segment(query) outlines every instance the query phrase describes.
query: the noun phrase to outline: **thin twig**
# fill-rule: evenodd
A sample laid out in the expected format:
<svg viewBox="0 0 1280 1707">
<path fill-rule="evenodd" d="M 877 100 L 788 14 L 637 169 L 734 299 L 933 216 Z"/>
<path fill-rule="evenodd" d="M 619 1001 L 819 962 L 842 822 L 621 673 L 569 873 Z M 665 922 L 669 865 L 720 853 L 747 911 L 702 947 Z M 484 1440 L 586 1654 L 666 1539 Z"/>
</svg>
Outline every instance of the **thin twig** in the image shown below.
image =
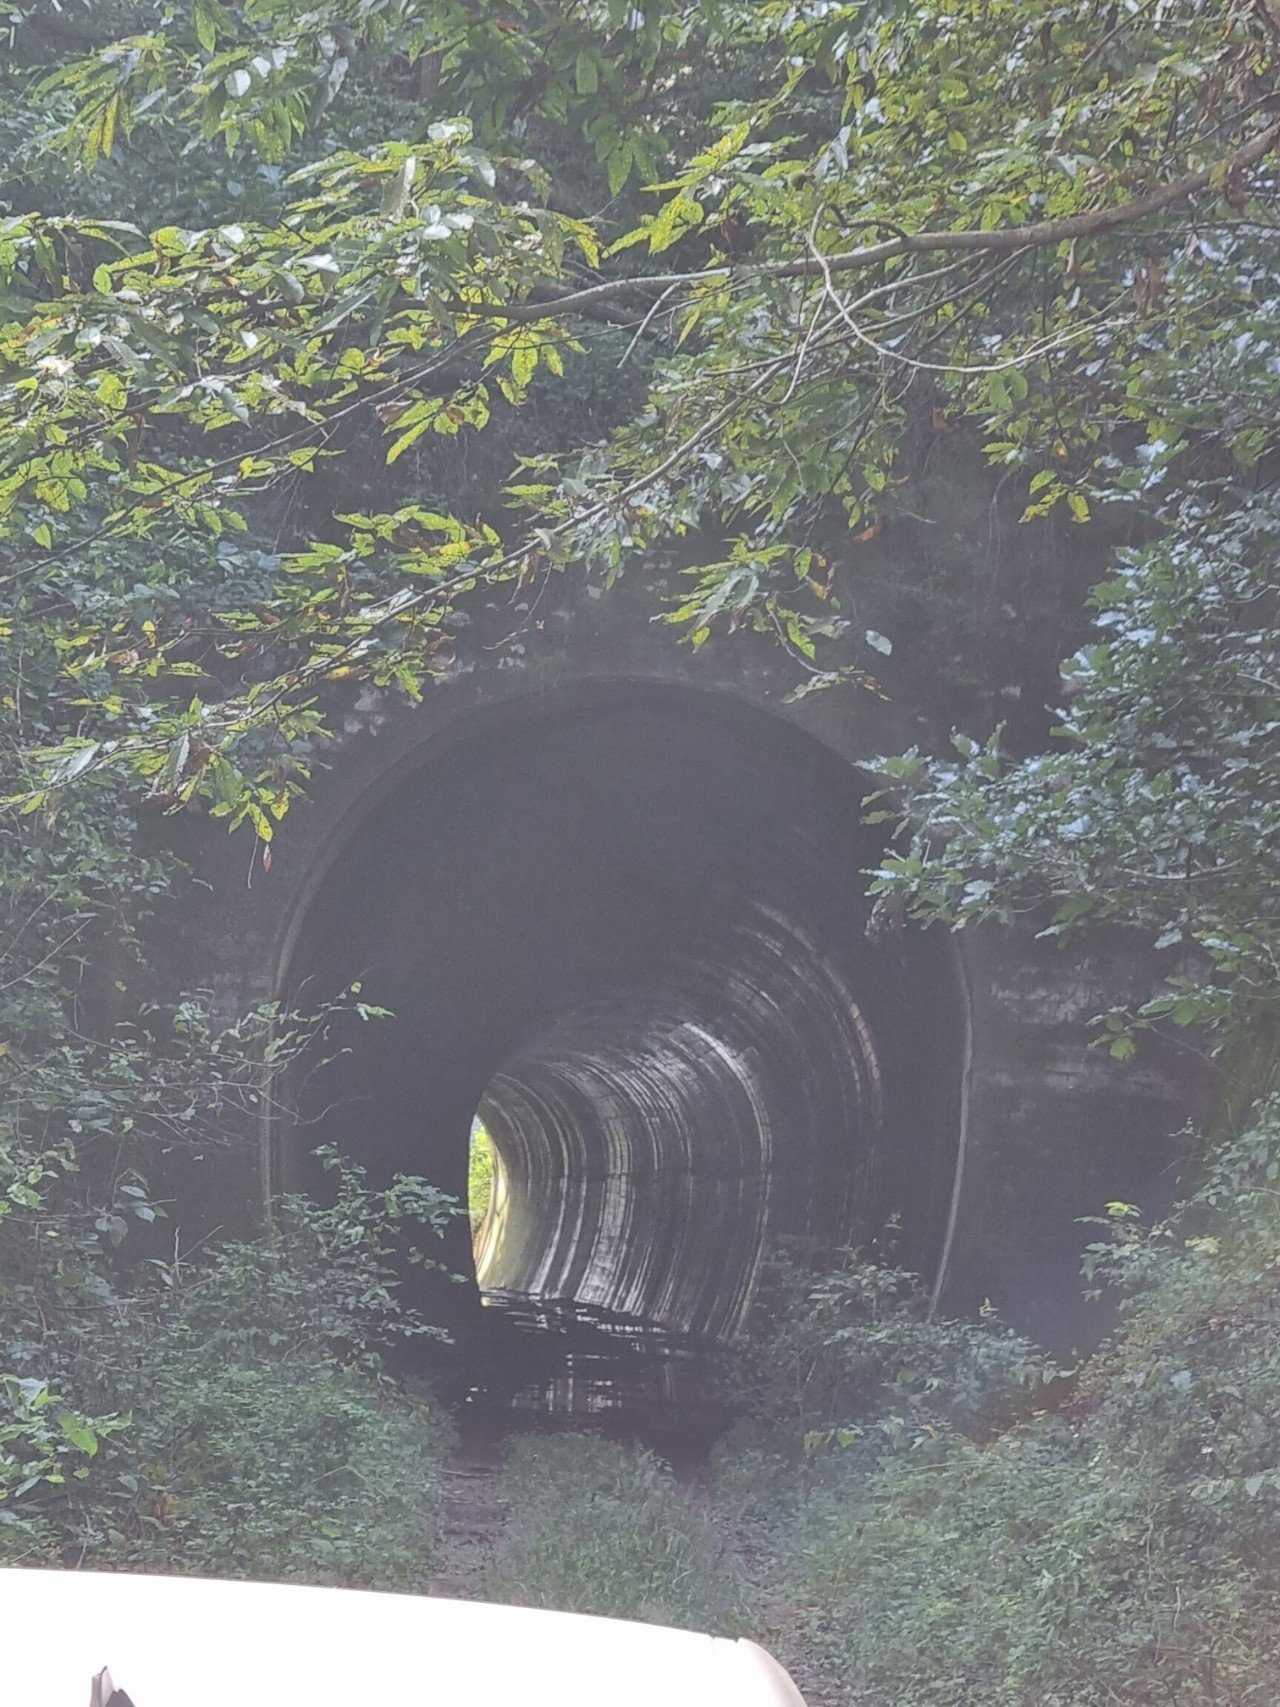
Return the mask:
<svg viewBox="0 0 1280 1707">
<path fill-rule="evenodd" d="M 653 320 L 666 302 L 678 287 L 673 284 L 666 289 L 654 302 L 644 317 L 630 341 L 625 352 L 617 364 L 619 369 L 626 365 L 634 350 L 645 334 Z"/>
</svg>

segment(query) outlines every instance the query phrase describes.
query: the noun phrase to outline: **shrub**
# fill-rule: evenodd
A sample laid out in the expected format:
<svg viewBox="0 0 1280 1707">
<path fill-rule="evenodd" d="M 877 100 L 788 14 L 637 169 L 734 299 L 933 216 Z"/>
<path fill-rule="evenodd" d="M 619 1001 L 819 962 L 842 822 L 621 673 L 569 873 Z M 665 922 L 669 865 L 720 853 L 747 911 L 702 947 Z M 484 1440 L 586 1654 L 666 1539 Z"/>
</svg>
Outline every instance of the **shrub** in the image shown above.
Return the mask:
<svg viewBox="0 0 1280 1707">
<path fill-rule="evenodd" d="M 917 1276 L 869 1261 L 855 1251 L 841 1252 L 835 1266 L 824 1269 L 779 1250 L 771 1257 L 739 1362 L 737 1380 L 746 1417 L 732 1438 L 738 1444 L 791 1456 L 865 1440 L 858 1457 L 870 1464 L 885 1450 L 926 1446 L 948 1430 L 987 1433 L 1021 1411 L 1059 1372 L 1039 1350 L 987 1312 L 975 1322 L 933 1319 Z"/>
<path fill-rule="evenodd" d="M 218 1246 L 196 1263 L 153 1264 L 153 1284 L 114 1295 L 93 1329 L 64 1359 L 68 1387 L 88 1414 L 70 1409 L 36 1382 L 6 1384 L 13 1423 L 0 1416 L 0 1466 L 27 1461 L 26 1500 L 0 1532 L 8 1557 L 60 1555 L 67 1563 L 413 1588 L 428 1570 L 450 1426 L 427 1400 L 404 1395 L 385 1371 L 382 1354 L 389 1340 L 438 1332 L 399 1304 L 393 1263 L 423 1232 L 432 1239 L 453 1211 L 452 1202 L 421 1180 L 399 1175 L 385 1191 L 370 1191 L 361 1173 L 327 1154 L 336 1189 L 327 1207 L 290 1196 L 259 1238 Z M 72 1473 L 59 1475 L 61 1459 L 79 1453 Z"/>
<path fill-rule="evenodd" d="M 172 1370 L 162 1405 L 137 1444 L 139 1486 L 131 1537 L 115 1540 L 115 1549 L 134 1568 L 418 1590 L 431 1563 L 447 1429 L 430 1406 L 373 1383 L 367 1375 L 320 1361 L 309 1371 L 286 1365 L 251 1368 L 232 1366 L 182 1385 Z"/>
</svg>

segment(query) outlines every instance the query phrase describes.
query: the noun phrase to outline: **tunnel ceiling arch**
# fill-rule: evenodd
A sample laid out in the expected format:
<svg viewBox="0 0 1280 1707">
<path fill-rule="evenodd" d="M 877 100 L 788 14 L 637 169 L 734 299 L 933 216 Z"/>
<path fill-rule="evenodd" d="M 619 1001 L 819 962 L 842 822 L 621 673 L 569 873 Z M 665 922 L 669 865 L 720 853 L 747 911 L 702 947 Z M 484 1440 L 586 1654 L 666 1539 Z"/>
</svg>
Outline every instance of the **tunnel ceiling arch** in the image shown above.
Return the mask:
<svg viewBox="0 0 1280 1707">
<path fill-rule="evenodd" d="M 688 1331 L 726 1336 L 740 1324 L 765 1246 L 780 1235 L 840 1244 L 902 1216 L 903 1257 L 923 1266 L 937 1246 L 954 1167 L 959 1018 L 948 945 L 907 931 L 869 942 L 861 873 L 881 851 L 862 823 L 858 772 L 787 722 L 723 695 L 621 684 L 490 707 L 375 790 L 350 821 L 303 911 L 286 972 L 286 993 L 326 997 L 355 981 L 395 1019 L 351 1028 L 341 1057 L 308 1077 L 300 1093 L 301 1130 L 280 1139 L 286 1156 L 331 1140 L 384 1179 L 397 1169 L 425 1174 L 464 1199 L 468 1130 L 481 1105 L 499 1153 L 503 1188 L 481 1236 L 483 1283 L 540 1297 L 578 1300 Z"/>
</svg>

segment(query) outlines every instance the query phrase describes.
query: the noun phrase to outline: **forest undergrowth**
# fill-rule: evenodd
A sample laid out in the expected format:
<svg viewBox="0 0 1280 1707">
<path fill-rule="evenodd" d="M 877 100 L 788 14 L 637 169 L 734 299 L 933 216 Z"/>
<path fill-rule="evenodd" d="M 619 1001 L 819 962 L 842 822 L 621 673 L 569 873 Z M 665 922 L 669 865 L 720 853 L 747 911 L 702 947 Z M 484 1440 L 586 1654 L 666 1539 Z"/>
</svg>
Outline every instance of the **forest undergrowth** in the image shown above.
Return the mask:
<svg viewBox="0 0 1280 1707">
<path fill-rule="evenodd" d="M 1191 1162 L 1183 1203 L 1154 1225 L 1125 1203 L 1106 1205 L 1089 1231 L 1081 1285 L 1116 1315 L 1112 1334 L 1076 1367 L 1063 1367 L 994 1316 L 938 1320 L 916 1278 L 855 1253 L 774 1252 L 734 1366 L 739 1418 L 700 1479 L 679 1478 L 655 1455 L 586 1433 L 515 1439 L 490 1490 L 504 1516 L 473 1589 L 490 1598 L 757 1636 L 787 1659 L 815 1698 L 904 1707 L 1098 1707 L 1107 1702 L 1251 1705 L 1276 1699 L 1280 1663 L 1280 1100 L 1265 1099 L 1240 1134 Z M 115 1165 L 107 1208 L 89 1167 L 56 1202 L 35 1182 L 8 1210 L 8 1332 L 0 1404 L 0 1563 L 187 1572 L 422 1591 L 444 1570 L 443 1505 L 456 1432 L 443 1404 L 393 1376 L 394 1345 L 439 1334 L 400 1301 L 404 1260 L 437 1264 L 441 1231 L 462 1209 L 425 1181 L 402 1175 L 380 1190 L 334 1153 L 323 1155 L 324 1201 L 286 1197 L 259 1234 L 164 1258 L 152 1236 L 165 1211 L 140 1174 Z M 173 1038 L 142 1094 L 118 1054 L 119 1087 L 99 1075 L 77 1105 L 89 1121 L 110 1093 L 156 1122 L 175 1120 L 184 1061 Z M 203 1060 L 223 1049 L 189 1013 Z M 277 1045 L 295 1034 L 273 1015 Z M 42 1179 L 62 1164 L 45 1149 Z"/>
<path fill-rule="evenodd" d="M 1218 1151 L 1183 1204 L 1166 1220 L 1147 1225 L 1129 1205 L 1109 1205 L 1086 1254 L 1085 1285 L 1120 1299 L 1119 1325 L 1095 1354 L 1066 1370 L 988 1315 L 979 1321 L 934 1321 L 912 1277 L 849 1258 L 839 1268 L 815 1275 L 789 1257 L 774 1266 L 772 1311 L 746 1348 L 742 1375 L 752 1408 L 717 1449 L 704 1486 L 681 1486 L 654 1456 L 587 1436 L 521 1441 L 506 1473 L 509 1518 L 489 1586 L 509 1599 L 753 1634 L 835 1683 L 848 1700 L 894 1707 L 1092 1707 L 1092 1703 L 1257 1703 L 1276 1700 L 1280 1661 L 1280 1104 L 1266 1103 L 1248 1132 Z"/>
<path fill-rule="evenodd" d="M 421 1180 L 399 1175 L 387 1190 L 371 1191 L 360 1173 L 330 1156 L 331 1200 L 323 1205 L 301 1196 L 284 1197 L 270 1227 L 254 1238 L 221 1243 L 180 1262 L 153 1260 L 113 1286 L 101 1271 L 81 1298 L 76 1332 L 26 1349 L 26 1364 L 55 1374 L 6 1373 L 0 1391 L 0 1565 L 47 1565 L 300 1581 L 418 1591 L 432 1566 L 452 1425 L 444 1406 L 394 1380 L 386 1356 L 397 1343 L 439 1333 L 401 1305 L 392 1260 L 415 1235 L 430 1247 L 453 1207 Z M 19 1371 L 24 1346 L 8 1348 Z"/>
<path fill-rule="evenodd" d="M 786 1658 L 817 1698 L 902 1707 L 1092 1707 L 1095 1702 L 1247 1704 L 1275 1699 L 1280 1656 L 1280 1101 L 1263 1102 L 1245 1134 L 1217 1148 L 1169 1218 L 1148 1224 L 1130 1204 L 1110 1204 L 1092 1229 L 1081 1284 L 1118 1311 L 1113 1333 L 1075 1368 L 1065 1368 L 987 1312 L 975 1320 L 937 1320 L 916 1278 L 848 1252 L 833 1263 L 788 1250 L 772 1259 L 736 1367 L 740 1416 L 700 1477 L 677 1477 L 655 1454 L 586 1432 L 515 1437 L 490 1491 L 504 1516 L 473 1589 L 487 1598 L 756 1636 Z M 63 1342 L 59 1382 L 6 1376 L 0 1561 L 187 1572 L 422 1590 L 441 1564 L 442 1493 L 455 1436 L 443 1405 L 394 1379 L 384 1355 L 394 1339 L 434 1333 L 398 1303 L 394 1262 L 411 1228 L 430 1241 L 454 1209 L 429 1186 L 404 1176 L 380 1193 L 331 1155 L 332 1202 L 286 1199 L 271 1229 L 106 1296 L 80 1341 Z"/>
</svg>

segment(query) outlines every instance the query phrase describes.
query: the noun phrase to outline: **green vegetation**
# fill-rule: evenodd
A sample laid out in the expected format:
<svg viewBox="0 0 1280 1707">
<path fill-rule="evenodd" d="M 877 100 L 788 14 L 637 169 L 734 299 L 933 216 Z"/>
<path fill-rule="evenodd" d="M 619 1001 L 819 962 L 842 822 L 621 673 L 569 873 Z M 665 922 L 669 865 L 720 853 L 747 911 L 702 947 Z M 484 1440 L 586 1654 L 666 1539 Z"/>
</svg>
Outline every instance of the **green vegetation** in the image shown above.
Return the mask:
<svg viewBox="0 0 1280 1707">
<path fill-rule="evenodd" d="M 1195 1191 L 1169 1220 L 1147 1227 L 1127 1205 L 1113 1204 L 1088 1254 L 1089 1281 L 1123 1302 L 1119 1328 L 1098 1352 L 1069 1374 L 993 1321 L 933 1321 L 909 1276 L 850 1260 L 832 1272 L 807 1275 L 789 1260 L 774 1269 L 772 1314 L 744 1358 L 753 1411 L 717 1451 L 711 1488 L 683 1493 L 651 1457 L 582 1435 L 519 1443 L 505 1481 L 512 1526 L 491 1587 L 511 1599 L 765 1634 L 784 1654 L 854 1700 L 884 1707 L 1092 1707 L 1114 1702 L 1240 1705 L 1272 1700 L 1280 1683 L 1280 1204 L 1280 1104 L 1268 1103 L 1249 1132 L 1217 1152 Z"/>
<path fill-rule="evenodd" d="M 1166 585 L 1184 531 L 1223 561 L 1260 525 L 1276 431 L 1269 349 L 1277 308 L 1270 263 L 1277 38 L 1267 7 L 1032 6 L 1021 0 L 874 7 L 686 0 L 521 6 L 507 19 L 459 0 L 153 0 L 14 14 L 0 119 L 12 140 L 0 250 L 0 546 L 22 562 L 14 644 L 51 659 L 55 692 L 45 714 L 14 699 L 15 792 L 35 811 L 118 779 L 167 807 L 194 801 L 268 842 L 304 780 L 327 714 L 321 686 L 364 680 L 415 695 L 459 653 L 476 604 L 567 570 L 685 575 L 664 615 L 697 649 L 745 627 L 774 637 L 793 662 L 798 693 L 893 672 L 894 643 L 859 611 L 864 568 L 883 581 L 878 541 L 954 524 L 957 479 L 996 490 L 998 511 L 1050 543 L 1096 516 L 1143 547 L 1131 561 L 1138 587 Z M 1036 602 L 1022 589 L 1008 633 L 1025 635 Z"/>
<path fill-rule="evenodd" d="M 13 1563 L 57 1557 L 76 1564 L 416 1588 L 429 1564 L 450 1428 L 435 1407 L 401 1393 L 383 1370 L 382 1348 L 397 1339 L 436 1333 L 397 1302 L 391 1242 L 437 1235 L 450 1211 L 449 1201 L 421 1181 L 402 1176 L 385 1192 L 370 1192 L 357 1172 L 326 1156 L 336 1189 L 326 1209 L 296 1196 L 281 1200 L 272 1227 L 253 1242 L 227 1242 L 202 1257 L 153 1262 L 126 1289 L 90 1269 L 92 1302 L 81 1303 L 78 1335 L 64 1334 L 42 1352 L 59 1367 L 56 1386 L 36 1377 L 6 1376 L 0 1434 L 0 1560 Z"/>
<path fill-rule="evenodd" d="M 596 1435 L 571 1435 L 519 1438 L 511 1449 L 501 1485 L 509 1517 L 500 1550 L 485 1584 L 486 1595 L 504 1601 L 726 1632 L 745 1631 L 743 1587 L 739 1571 L 710 1521 L 677 1487 L 670 1474 L 652 1455 L 633 1451 Z"/>
<path fill-rule="evenodd" d="M 473 1237 L 478 1233 L 489 1207 L 494 1185 L 494 1152 L 491 1138 L 483 1122 L 477 1117 L 472 1124 L 470 1139 L 468 1170 L 468 1204 L 470 1223 Z"/>
<path fill-rule="evenodd" d="M 494 1589 L 599 1609 L 734 1626 L 744 1591 L 722 1535 L 752 1533 L 759 1620 L 778 1602 L 850 1688 L 901 1705 L 1262 1702 L 1277 1692 L 1276 1108 L 1244 1116 L 1273 1068 L 1280 919 L 1276 213 L 1280 34 L 1274 5 L 926 0 L 912 6 L 685 0 L 488 5 L 463 0 L 17 0 L 0 46 L 0 1551 L 5 1556 L 412 1584 L 428 1556 L 444 1425 L 390 1384 L 379 1356 L 389 1334 L 428 1331 L 398 1307 L 390 1255 L 447 1212 L 427 1186 L 331 1174 L 331 1200 L 286 1203 L 262 1236 L 179 1254 L 158 1232 L 177 1181 L 247 1142 L 266 1082 L 325 1036 L 334 1012 L 219 1014 L 207 992 L 171 987 L 153 944 L 180 931 L 193 889 L 162 820 L 190 807 L 243 834 L 256 881 L 353 691 L 408 695 L 479 656 L 485 604 L 620 576 L 695 652 L 765 635 L 790 663 L 794 690 L 895 692 L 971 730 L 879 763 L 896 844 L 872 880 L 885 908 L 950 928 L 1014 916 L 1059 937 L 1097 921 L 1134 926 L 1166 959 L 1135 1011 L 1098 1015 L 1100 1043 L 1122 1062 L 1170 1027 L 1227 1064 L 1222 1151 L 1193 1157 L 1181 1216 L 1153 1230 L 1118 1210 L 1091 1254 L 1089 1282 L 1132 1295 L 1114 1341 L 1071 1375 L 993 1322 L 939 1324 L 907 1278 L 851 1262 L 820 1278 L 780 1265 L 774 1322 L 746 1352 L 756 1415 L 724 1455 L 715 1522 L 652 1461 L 587 1441 L 521 1446 L 510 1467 L 512 1521 Z M 347 1023 L 377 1019 L 351 992 Z"/>
<path fill-rule="evenodd" d="M 1280 1225 L 1273 1182 L 1280 1174 L 1280 1108 L 1270 1104 L 1253 1130 L 1217 1155 L 1201 1186 L 1171 1221 L 1146 1229 L 1121 1205 L 1091 1251 L 1091 1271 L 1129 1294 L 1121 1328 L 1075 1375 L 1045 1391 L 1024 1420 L 991 1435 L 917 1417 L 858 1492 L 844 1484 L 813 1493 L 793 1523 L 784 1575 L 815 1642 L 844 1678 L 890 1703 L 1156 1702 L 1252 1702 L 1273 1698 L 1280 1676 L 1278 1543 L 1280 1539 L 1280 1279 L 1275 1262 Z"/>
<path fill-rule="evenodd" d="M 1280 508 L 1264 481 L 1230 510 L 1203 481 L 1166 513 L 1167 532 L 1155 543 L 1119 554 L 1115 573 L 1091 596 L 1102 635 L 1063 666 L 1070 698 L 1051 754 L 1016 760 L 1004 754 L 1000 730 L 983 742 L 956 735 L 959 760 L 933 763 L 915 751 L 881 761 L 887 796 L 905 807 L 906 848 L 888 858 L 873 887 L 920 917 L 952 925 L 1038 913 L 1045 935 L 1062 936 L 1100 919 L 1139 926 L 1164 954 L 1168 974 L 1135 1014 L 1100 1015 L 1101 1039 L 1119 1059 L 1134 1054 L 1142 1030 L 1204 1028 L 1241 1063 L 1240 1043 L 1255 1032 L 1273 1049 L 1275 980 L 1280 934 L 1280 873 L 1272 863 L 1280 840 L 1280 785 L 1275 744 L 1280 637 L 1269 618 L 1280 533 Z M 1230 1086 L 1241 1109 L 1260 1086 L 1256 1079 Z"/>
</svg>

